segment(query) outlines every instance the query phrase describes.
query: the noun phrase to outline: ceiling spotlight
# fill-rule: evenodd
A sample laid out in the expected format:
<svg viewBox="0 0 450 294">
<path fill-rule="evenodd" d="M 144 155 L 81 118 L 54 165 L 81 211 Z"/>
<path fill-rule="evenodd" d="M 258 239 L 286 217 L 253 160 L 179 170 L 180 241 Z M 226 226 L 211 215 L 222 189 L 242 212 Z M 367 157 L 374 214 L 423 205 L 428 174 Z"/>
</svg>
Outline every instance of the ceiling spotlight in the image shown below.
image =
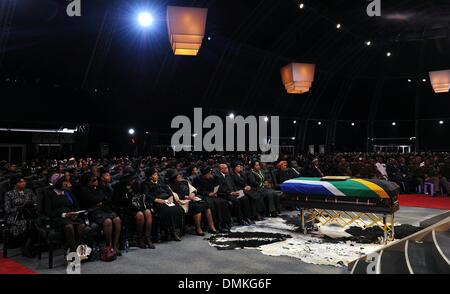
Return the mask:
<svg viewBox="0 0 450 294">
<path fill-rule="evenodd" d="M 396 126 L 396 122 L 392 122 L 392 126 Z"/>
<path fill-rule="evenodd" d="M 304 4 L 302 3 L 300 3 L 299 8 L 302 9 L 304 8 Z"/>
<path fill-rule="evenodd" d="M 266 115 L 264 118 L 264 122 L 268 122 L 269 120 L 269 119 Z"/>
<path fill-rule="evenodd" d="M 337 29 L 340 29 L 341 28 L 341 24 L 339 22 L 336 26 Z"/>
<path fill-rule="evenodd" d="M 134 135 L 135 134 L 135 130 L 132 128 L 131 127 L 128 131 L 129 135 Z"/>
<path fill-rule="evenodd" d="M 230 119 L 234 119 L 235 117 L 236 116 L 232 113 L 230 113 L 229 116 Z"/>
<path fill-rule="evenodd" d="M 316 124 L 321 125 L 322 125 L 322 122 L 320 121 Z"/>
<path fill-rule="evenodd" d="M 408 79 L 408 82 L 411 83 L 413 81 L 410 79 Z"/>
<path fill-rule="evenodd" d="M 207 39 L 210 40 L 211 40 L 211 37 L 209 35 Z"/>
<path fill-rule="evenodd" d="M 139 13 L 137 18 L 139 23 L 142 27 L 148 27 L 152 25 L 154 20 L 152 15 L 149 12 L 145 11 L 140 13 Z"/>
<path fill-rule="evenodd" d="M 294 140 L 297 138 L 295 137 L 290 138 L 293 140 Z"/>
<path fill-rule="evenodd" d="M 386 56 L 389 57 L 392 55 L 391 52 L 387 52 Z"/>
<path fill-rule="evenodd" d="M 364 43 L 368 46 L 371 46 L 372 42 L 371 44 L 371 41 L 367 41 Z"/>
<path fill-rule="evenodd" d="M 422 79 L 423 82 L 427 82 L 426 81 L 425 77 L 424 79 Z"/>
<path fill-rule="evenodd" d="M 439 122 L 440 125 L 443 125 L 444 123 L 443 119 L 442 121 L 441 119 Z"/>
<path fill-rule="evenodd" d="M 296 124 L 298 122 L 295 120 L 294 119 L 293 124 Z"/>
<path fill-rule="evenodd" d="M 352 121 L 351 126 L 355 126 L 355 123 L 353 122 Z"/>
<path fill-rule="evenodd" d="M 147 135 L 151 134 L 147 131 L 144 133 Z"/>
</svg>

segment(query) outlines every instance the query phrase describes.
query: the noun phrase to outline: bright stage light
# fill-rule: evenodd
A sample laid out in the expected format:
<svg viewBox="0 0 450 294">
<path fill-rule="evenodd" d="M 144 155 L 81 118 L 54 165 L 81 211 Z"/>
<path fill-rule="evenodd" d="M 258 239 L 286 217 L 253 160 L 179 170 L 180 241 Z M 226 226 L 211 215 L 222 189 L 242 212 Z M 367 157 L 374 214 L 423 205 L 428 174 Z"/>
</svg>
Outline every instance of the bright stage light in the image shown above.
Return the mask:
<svg viewBox="0 0 450 294">
<path fill-rule="evenodd" d="M 134 135 L 135 134 L 135 130 L 132 128 L 131 127 L 128 131 L 129 135 Z"/>
<path fill-rule="evenodd" d="M 355 123 L 353 122 L 352 121 L 351 126 L 355 126 Z"/>
<path fill-rule="evenodd" d="M 143 27 L 148 27 L 152 25 L 154 20 L 152 14 L 151 14 L 148 12 L 140 12 L 138 16 L 138 20 L 139 24 Z"/>
<path fill-rule="evenodd" d="M 392 126 L 396 126 L 396 122 L 392 122 Z"/>
<path fill-rule="evenodd" d="M 322 122 L 319 121 L 317 124 L 320 125 L 322 125 Z"/>
<path fill-rule="evenodd" d="M 293 124 L 296 124 L 298 122 L 295 120 L 294 119 Z"/>
<path fill-rule="evenodd" d="M 444 121 L 440 120 L 442 121 L 439 121 L 439 124 L 442 125 L 444 124 Z"/>
<path fill-rule="evenodd" d="M 302 3 L 300 3 L 299 8 L 302 9 L 304 8 L 304 4 Z"/>
<path fill-rule="evenodd" d="M 337 24 L 336 27 L 338 29 L 342 28 L 341 27 L 341 24 Z"/>
<path fill-rule="evenodd" d="M 229 116 L 230 119 L 234 119 L 235 117 L 236 116 L 232 113 L 230 113 Z"/>
<path fill-rule="evenodd" d="M 264 122 L 268 122 L 269 120 L 270 119 L 266 116 L 265 118 L 264 116 Z"/>
</svg>

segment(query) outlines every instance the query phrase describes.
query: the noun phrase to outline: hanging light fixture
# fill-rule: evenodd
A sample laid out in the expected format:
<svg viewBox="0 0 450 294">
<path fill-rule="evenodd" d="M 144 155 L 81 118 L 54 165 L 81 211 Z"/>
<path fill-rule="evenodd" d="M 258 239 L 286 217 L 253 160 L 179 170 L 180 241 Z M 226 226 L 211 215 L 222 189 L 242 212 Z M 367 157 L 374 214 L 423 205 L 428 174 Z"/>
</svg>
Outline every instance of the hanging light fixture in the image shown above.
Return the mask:
<svg viewBox="0 0 450 294">
<path fill-rule="evenodd" d="M 433 88 L 436 93 L 442 93 L 449 92 L 450 86 L 450 70 L 444 70 L 440 71 L 435 71 L 429 72 L 430 80 Z"/>
<path fill-rule="evenodd" d="M 179 7 L 175 6 L 167 6 L 167 23 L 170 42 L 175 55 L 181 55 L 196 56 L 201 46 L 205 34 L 205 30 L 207 15 L 207 9 L 205 8 Z"/>
<path fill-rule="evenodd" d="M 286 90 L 290 94 L 300 94 L 305 93 L 309 91 L 312 85 L 313 79 L 314 81 L 315 65 L 313 64 L 291 63 L 281 68 L 281 77 Z"/>
</svg>

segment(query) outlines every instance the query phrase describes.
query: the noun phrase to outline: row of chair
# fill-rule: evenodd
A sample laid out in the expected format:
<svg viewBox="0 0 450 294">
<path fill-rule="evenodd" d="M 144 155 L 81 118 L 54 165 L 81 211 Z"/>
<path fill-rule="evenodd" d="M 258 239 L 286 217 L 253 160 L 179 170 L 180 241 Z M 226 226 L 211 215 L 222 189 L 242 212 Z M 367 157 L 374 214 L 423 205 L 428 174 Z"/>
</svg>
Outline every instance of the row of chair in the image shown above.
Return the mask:
<svg viewBox="0 0 450 294">
<path fill-rule="evenodd" d="M 42 252 L 48 251 L 48 267 L 53 269 L 54 263 L 54 251 L 64 247 L 65 240 L 64 233 L 55 229 L 52 225 L 49 217 L 45 215 L 44 211 L 46 190 L 50 187 L 49 185 L 41 187 L 39 185 L 33 185 L 33 189 L 37 197 L 37 219 L 30 220 L 32 228 L 36 230 L 37 234 L 37 256 L 38 260 L 42 260 Z M 10 245 L 10 236 L 4 212 L 4 194 L 10 190 L 9 181 L 5 181 L 0 184 L 1 201 L 0 206 L 3 209 L 0 212 L 0 221 L 3 246 L 3 257 L 7 259 Z M 88 222 L 84 234 L 86 243 L 90 246 L 99 246 L 103 239 L 101 229 L 97 224 Z M 134 231 L 133 224 L 125 222 L 126 218 L 122 217 L 122 244 L 126 240 L 132 239 Z M 159 239 L 161 232 L 158 215 L 153 210 L 153 237 Z M 87 215 L 84 216 L 87 220 Z M 183 236 L 184 231 L 181 232 Z"/>
<path fill-rule="evenodd" d="M 33 190 L 37 197 L 37 212 L 38 218 L 32 221 L 32 225 L 36 229 L 38 238 L 38 248 L 37 257 L 41 261 L 43 251 L 48 249 L 48 267 L 53 269 L 54 259 L 54 251 L 59 248 L 63 247 L 65 240 L 63 232 L 57 231 L 51 225 L 50 218 L 46 216 L 44 212 L 45 203 L 45 190 L 50 187 L 46 179 L 38 179 L 29 177 L 27 179 L 27 187 Z M 11 189 L 8 179 L 0 183 L 0 228 L 3 241 L 3 255 L 5 259 L 8 255 L 9 237 L 9 231 L 6 224 L 4 209 L 4 194 Z M 92 243 L 96 242 L 97 244 L 101 242 L 101 228 L 95 224 L 89 224 L 86 229 L 85 235 Z M 133 235 L 133 225 L 123 221 L 123 239 L 131 239 Z M 161 233 L 157 214 L 153 210 L 154 224 L 153 232 L 158 240 Z M 276 170 L 272 168 L 266 176 L 274 184 L 274 188 L 277 189 L 279 185 L 276 176 Z M 182 236 L 185 233 L 181 232 Z"/>
<path fill-rule="evenodd" d="M 6 192 L 10 190 L 10 181 L 6 179 L 0 182 L 0 236 L 1 240 L 0 241 L 3 242 L 3 257 L 6 258 L 7 256 L 7 241 L 8 233 L 6 225 L 6 221 L 5 204 L 4 197 Z"/>
<path fill-rule="evenodd" d="M 43 208 L 44 192 L 49 186 L 46 179 L 31 177 L 26 178 L 28 188 L 33 190 L 37 197 L 37 210 L 38 218 L 34 220 L 30 220 L 32 229 L 36 229 L 38 237 L 38 258 L 41 259 L 43 247 L 47 247 L 49 250 L 49 268 L 53 267 L 53 249 L 55 245 L 61 243 L 62 238 L 61 234 L 53 230 L 49 224 L 48 218 L 44 217 Z M 12 189 L 9 180 L 0 181 L 0 231 L 1 241 L 4 245 L 2 250 L 4 259 L 8 257 L 8 250 L 10 246 L 10 242 L 11 238 L 7 222 L 5 210 L 5 196 L 6 192 Z"/>
</svg>

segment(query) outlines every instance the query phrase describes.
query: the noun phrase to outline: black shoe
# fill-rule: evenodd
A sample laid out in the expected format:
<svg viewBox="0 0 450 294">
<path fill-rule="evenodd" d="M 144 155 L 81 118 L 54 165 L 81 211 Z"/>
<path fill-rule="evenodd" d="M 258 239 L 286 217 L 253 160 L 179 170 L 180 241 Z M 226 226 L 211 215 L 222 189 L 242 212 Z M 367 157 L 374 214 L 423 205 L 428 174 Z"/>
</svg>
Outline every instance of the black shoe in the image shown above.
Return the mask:
<svg viewBox="0 0 450 294">
<path fill-rule="evenodd" d="M 145 237 L 144 239 L 144 243 L 145 243 L 147 249 L 155 249 L 155 247 L 149 237 Z"/>
<path fill-rule="evenodd" d="M 152 237 L 153 244 L 154 243 L 158 244 L 161 243 L 161 236 L 162 235 L 158 234 Z"/>
<path fill-rule="evenodd" d="M 256 223 L 254 221 L 250 219 L 246 219 L 247 223 L 250 225 L 252 225 Z"/>
<path fill-rule="evenodd" d="M 218 227 L 218 232 L 221 233 L 229 233 L 229 230 L 226 225 L 221 225 L 219 226 Z"/>
<path fill-rule="evenodd" d="M 175 232 L 174 231 L 171 235 L 173 241 L 177 241 L 177 242 L 181 241 L 181 239 L 179 235 Z"/>
<path fill-rule="evenodd" d="M 241 226 L 245 226 L 249 224 L 244 220 L 240 220 L 239 222 L 238 220 L 238 225 Z"/>
<path fill-rule="evenodd" d="M 143 239 L 141 238 L 139 238 L 137 242 L 138 247 L 142 249 L 146 249 L 147 247 Z"/>
<path fill-rule="evenodd" d="M 230 233 L 230 227 L 226 224 L 222 226 L 221 227 L 219 230 L 221 233 Z"/>
<path fill-rule="evenodd" d="M 115 252 L 118 257 L 122 256 L 122 254 L 120 250 L 118 249 L 114 249 Z"/>
<path fill-rule="evenodd" d="M 21 252 L 22 256 L 29 258 L 34 258 L 35 256 L 35 254 L 31 252 L 32 251 L 27 248 L 22 248 Z"/>
<path fill-rule="evenodd" d="M 218 233 L 217 230 L 212 230 L 210 229 L 207 231 L 211 234 L 217 234 Z"/>
<path fill-rule="evenodd" d="M 197 236 L 205 236 L 205 233 L 203 231 L 199 232 L 197 228 L 196 231 L 197 232 L 195 232 Z"/>
<path fill-rule="evenodd" d="M 248 221 L 250 220 L 244 219 L 243 222 L 245 226 L 249 226 L 251 223 Z"/>
</svg>

